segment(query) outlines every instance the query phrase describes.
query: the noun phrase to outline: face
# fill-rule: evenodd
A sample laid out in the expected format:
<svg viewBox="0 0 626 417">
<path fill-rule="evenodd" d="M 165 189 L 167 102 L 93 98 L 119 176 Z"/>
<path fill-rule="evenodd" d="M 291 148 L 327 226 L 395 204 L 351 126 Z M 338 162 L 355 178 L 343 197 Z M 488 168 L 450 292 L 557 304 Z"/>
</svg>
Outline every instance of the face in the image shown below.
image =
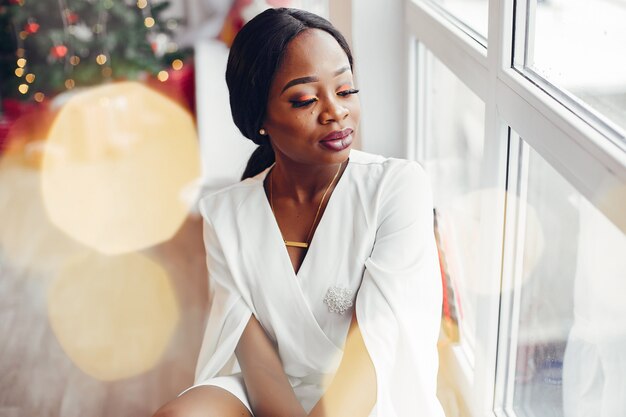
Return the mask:
<svg viewBox="0 0 626 417">
<path fill-rule="evenodd" d="M 344 51 L 333 37 L 323 30 L 310 29 L 301 33 L 290 42 L 281 65 L 276 74 L 270 90 L 265 122 L 263 126 L 270 138 L 277 158 L 303 164 L 333 164 L 345 161 L 349 154 L 350 144 L 356 133 L 360 117 L 360 105 L 348 59 Z"/>
</svg>

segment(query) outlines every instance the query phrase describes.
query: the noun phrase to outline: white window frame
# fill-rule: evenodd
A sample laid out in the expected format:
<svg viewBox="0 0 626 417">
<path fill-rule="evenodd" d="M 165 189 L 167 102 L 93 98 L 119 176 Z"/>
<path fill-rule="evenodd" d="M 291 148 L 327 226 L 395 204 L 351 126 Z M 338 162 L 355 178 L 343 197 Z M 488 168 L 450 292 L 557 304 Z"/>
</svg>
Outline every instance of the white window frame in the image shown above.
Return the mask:
<svg viewBox="0 0 626 417">
<path fill-rule="evenodd" d="M 508 297 L 495 296 L 477 309 L 476 348 L 473 370 L 459 351 L 453 348 L 442 354 L 454 369 L 455 383 L 473 416 L 500 416 L 505 414 L 496 408 L 512 396 L 504 392 L 512 373 L 499 364 L 511 366 L 509 345 L 515 345 L 515 329 L 509 329 L 507 324 L 515 321 L 519 281 L 520 256 L 524 241 L 525 215 L 520 201 L 524 199 L 527 174 L 527 145 L 531 147 L 579 192 L 591 201 L 599 187 L 626 185 L 626 153 L 601 133 L 511 67 L 514 38 L 514 1 L 490 0 L 488 46 L 484 47 L 427 0 L 404 0 L 405 24 L 408 49 L 408 90 L 406 153 L 408 158 L 420 159 L 423 155 L 424 140 L 422 94 L 413 94 L 416 90 L 423 91 L 424 80 L 420 78 L 422 61 L 411 45 L 416 41 L 430 51 L 485 103 L 485 148 L 483 172 L 484 185 L 503 190 L 497 204 L 484 204 L 482 216 L 493 221 L 481 230 L 483 237 L 481 259 L 485 260 L 482 273 L 493 287 L 493 294 L 512 294 Z M 618 209 L 626 207 L 626 196 L 620 195 L 619 202 L 597 206 L 605 215 L 625 232 L 624 216 Z M 507 200 L 505 191 L 520 198 Z M 520 136 L 509 135 L 509 127 Z"/>
</svg>

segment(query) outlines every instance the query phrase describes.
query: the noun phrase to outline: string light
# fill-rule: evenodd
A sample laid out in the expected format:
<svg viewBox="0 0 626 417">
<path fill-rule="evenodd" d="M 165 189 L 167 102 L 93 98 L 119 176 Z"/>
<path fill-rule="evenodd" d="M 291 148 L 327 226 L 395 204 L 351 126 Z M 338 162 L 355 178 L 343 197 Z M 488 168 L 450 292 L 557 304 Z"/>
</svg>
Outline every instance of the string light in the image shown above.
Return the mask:
<svg viewBox="0 0 626 417">
<path fill-rule="evenodd" d="M 176 60 L 172 61 L 172 68 L 175 70 L 179 70 L 183 68 L 183 61 L 179 59 L 174 59 Z"/>
<path fill-rule="evenodd" d="M 33 83 L 35 79 L 35 75 L 31 73 L 30 73 L 26 75 L 25 78 L 28 83 Z"/>
<path fill-rule="evenodd" d="M 21 77 L 24 73 L 24 69 L 22 68 L 16 68 L 15 70 L 15 74 L 17 77 Z"/>
<path fill-rule="evenodd" d="M 77 66 L 80 62 L 80 58 L 78 56 L 74 55 L 72 56 L 71 56 L 69 61 L 71 65 Z"/>
<path fill-rule="evenodd" d="M 44 93 L 40 92 L 38 92 L 34 94 L 34 100 L 38 102 L 42 102 L 43 101 L 45 96 Z"/>
<path fill-rule="evenodd" d="M 147 0 L 138 0 L 137 3 L 137 7 L 141 9 L 144 9 L 147 5 Z"/>
<path fill-rule="evenodd" d="M 74 88 L 75 84 L 74 80 L 72 79 L 67 79 L 65 82 L 65 86 L 67 89 L 71 89 Z"/>
<path fill-rule="evenodd" d="M 169 77 L 169 74 L 165 71 L 163 70 L 158 73 L 157 77 L 161 82 L 165 82 Z"/>
<path fill-rule="evenodd" d="M 146 17 L 144 21 L 145 26 L 149 28 L 153 27 L 155 23 L 155 22 L 154 18 L 150 17 Z"/>
<path fill-rule="evenodd" d="M 27 62 L 25 58 L 19 58 L 17 61 L 17 66 L 21 68 L 25 67 L 25 66 Z"/>
<path fill-rule="evenodd" d="M 104 65 L 107 61 L 107 59 L 106 55 L 103 54 L 99 54 L 96 58 L 96 62 L 100 65 Z"/>
<path fill-rule="evenodd" d="M 24 31 L 21 31 L 19 34 L 20 39 L 25 40 L 28 36 L 29 35 L 28 32 Z"/>
<path fill-rule="evenodd" d="M 20 84 L 18 87 L 19 92 L 22 94 L 26 94 L 28 92 L 29 86 L 26 84 Z"/>
</svg>

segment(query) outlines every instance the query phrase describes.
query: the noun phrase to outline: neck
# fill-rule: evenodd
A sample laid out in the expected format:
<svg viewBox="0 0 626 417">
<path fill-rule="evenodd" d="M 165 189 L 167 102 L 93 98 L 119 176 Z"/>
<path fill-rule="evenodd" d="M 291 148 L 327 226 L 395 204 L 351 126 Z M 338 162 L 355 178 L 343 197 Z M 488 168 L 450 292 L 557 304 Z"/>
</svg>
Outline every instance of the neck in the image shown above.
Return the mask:
<svg viewBox="0 0 626 417">
<path fill-rule="evenodd" d="M 336 174 L 338 170 L 346 165 L 346 162 L 326 165 L 315 165 L 299 164 L 288 161 L 282 158 L 277 158 L 275 166 L 272 169 L 272 176 L 274 191 L 274 198 L 287 198 L 292 200 L 298 204 L 307 204 L 317 200 L 319 195 L 325 192 L 331 181 Z M 341 171 L 337 177 L 341 176 Z"/>
</svg>

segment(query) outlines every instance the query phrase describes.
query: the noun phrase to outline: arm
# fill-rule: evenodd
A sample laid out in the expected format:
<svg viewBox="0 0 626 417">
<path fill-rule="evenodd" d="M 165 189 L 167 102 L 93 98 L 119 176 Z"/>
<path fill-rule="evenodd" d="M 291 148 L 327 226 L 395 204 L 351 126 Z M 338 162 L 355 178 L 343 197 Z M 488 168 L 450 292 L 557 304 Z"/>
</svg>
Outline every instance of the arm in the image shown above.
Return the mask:
<svg viewBox="0 0 626 417">
<path fill-rule="evenodd" d="M 272 343 L 255 316 L 251 315 L 250 319 L 243 332 L 235 351 L 238 360 L 242 371 L 251 407 L 256 417 L 304 417 L 306 413 L 297 399 L 282 366 L 280 359 Z"/>
<path fill-rule="evenodd" d="M 311 411 L 309 417 L 343 417 L 347 416 L 360 417 L 368 417 L 376 401 L 377 386 L 375 369 L 365 346 L 356 316 L 355 309 L 352 318 L 344 350 L 344 355 L 333 380 L 326 392 Z"/>
<path fill-rule="evenodd" d="M 344 356 L 331 385 L 311 413 L 312 417 L 335 417 L 344 416 L 367 417 L 375 406 L 377 415 L 384 417 L 419 416 L 444 417 L 436 398 L 437 354 L 436 347 L 441 309 L 441 284 L 433 233 L 432 204 L 427 176 L 418 164 L 412 162 L 400 165 L 386 178 L 376 199 L 378 206 L 376 237 L 372 251 L 365 263 L 363 278 L 357 294 L 354 311 L 358 311 L 358 322 L 354 315 L 344 350 Z"/>
</svg>

